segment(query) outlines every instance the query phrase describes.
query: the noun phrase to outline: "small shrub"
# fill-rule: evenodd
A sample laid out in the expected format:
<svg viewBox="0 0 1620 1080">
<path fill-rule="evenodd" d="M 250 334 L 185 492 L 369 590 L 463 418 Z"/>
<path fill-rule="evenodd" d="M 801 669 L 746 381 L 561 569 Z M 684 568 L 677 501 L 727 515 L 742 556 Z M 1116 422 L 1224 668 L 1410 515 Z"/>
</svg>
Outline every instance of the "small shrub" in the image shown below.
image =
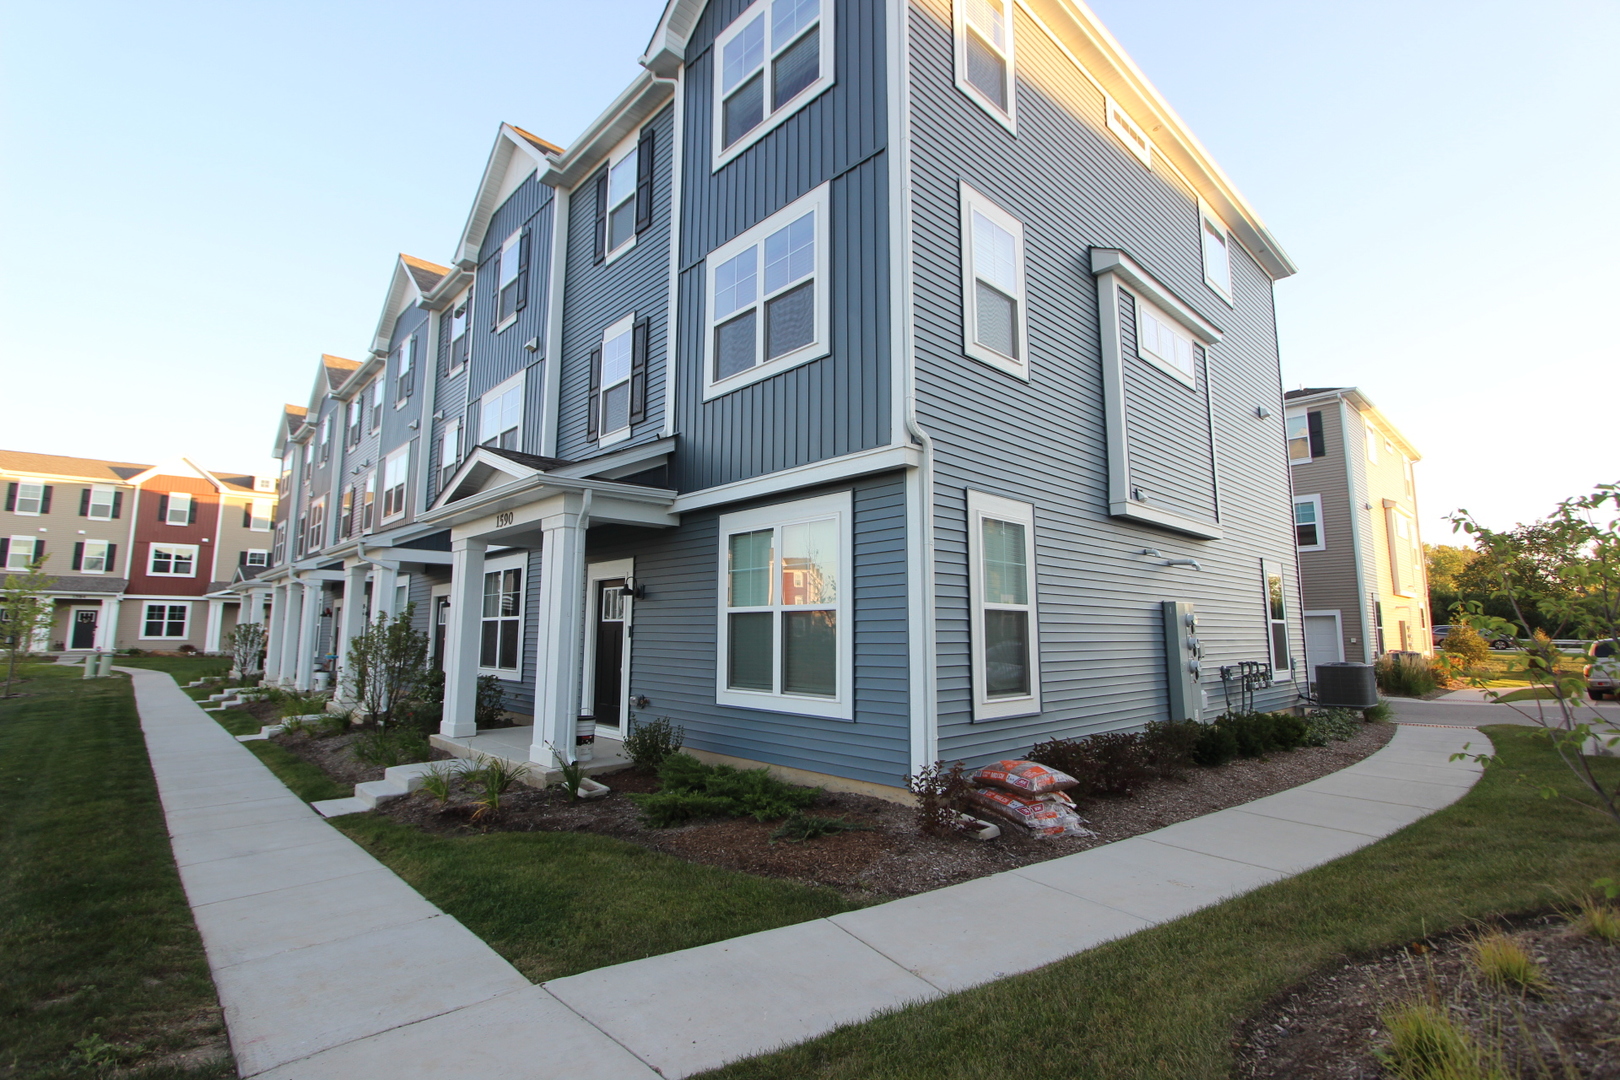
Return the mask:
<svg viewBox="0 0 1620 1080">
<path fill-rule="evenodd" d="M 1376 705 L 1362 711 L 1364 718 L 1368 723 L 1382 723 L 1389 722 L 1393 714 L 1391 706 L 1386 702 L 1381 701 Z"/>
<path fill-rule="evenodd" d="M 472 816 L 473 822 L 489 822 L 499 817 L 503 795 L 516 783 L 529 773 L 530 765 L 525 762 L 510 762 L 500 758 L 485 755 L 480 757 L 478 766 L 463 772 L 464 783 L 477 791 L 474 801 L 478 808 Z"/>
<path fill-rule="evenodd" d="M 1390 1050 L 1379 1055 L 1392 1074 L 1402 1080 L 1507 1080 L 1506 1075 L 1486 1062 L 1486 1053 L 1469 1034 L 1457 1025 L 1443 1008 L 1428 1002 L 1418 1001 L 1400 1005 L 1385 1013 L 1381 1019 L 1390 1036 Z"/>
<path fill-rule="evenodd" d="M 1238 741 L 1229 728 L 1213 724 L 1203 725 L 1198 742 L 1194 746 L 1192 757 L 1195 763 L 1204 767 L 1217 767 L 1228 763 L 1239 756 Z"/>
<path fill-rule="evenodd" d="M 1403 696 L 1420 697 L 1438 688 L 1444 680 L 1444 674 L 1428 659 L 1420 655 L 1408 653 L 1386 653 L 1375 662 L 1375 675 L 1379 689 L 1384 692 Z"/>
<path fill-rule="evenodd" d="M 1595 900 L 1589 899 L 1583 902 L 1574 924 L 1577 932 L 1589 937 L 1612 944 L 1620 944 L 1620 910 L 1611 905 Z"/>
<path fill-rule="evenodd" d="M 316 729 L 315 722 L 305 717 L 299 717 L 287 720 L 281 725 L 283 734 L 297 735 L 307 737 L 313 737 Z"/>
<path fill-rule="evenodd" d="M 448 762 L 442 762 L 434 765 L 422 779 L 420 789 L 438 801 L 442 805 L 447 804 L 452 795 L 454 779 L 459 766 Z"/>
<path fill-rule="evenodd" d="M 568 793 L 570 802 L 578 800 L 580 787 L 584 778 L 583 765 L 578 760 L 572 761 L 565 760 L 553 752 L 563 779 L 562 785 Z"/>
<path fill-rule="evenodd" d="M 493 675 L 484 675 L 478 677 L 474 711 L 474 719 L 476 727 L 481 730 L 513 726 L 514 722 L 505 711 L 504 694 L 499 678 Z"/>
<path fill-rule="evenodd" d="M 677 753 L 668 756 L 659 768 L 660 791 L 651 794 L 633 793 L 627 796 L 641 809 L 644 822 L 653 827 L 661 828 L 699 817 L 720 816 L 740 817 L 751 816 L 760 821 L 783 818 L 808 806 L 819 794 L 818 789 L 797 787 L 771 776 L 767 769 L 740 770 L 726 765 L 709 765 L 688 754 Z"/>
<path fill-rule="evenodd" d="M 357 760 L 369 765 L 386 767 L 422 761 L 431 756 L 431 747 L 418 731 L 404 727 L 366 729 L 355 741 L 351 747 L 351 753 Z"/>
<path fill-rule="evenodd" d="M 732 813 L 735 804 L 726 797 L 686 791 L 681 792 L 631 793 L 626 796 L 639 808 L 642 821 L 651 828 L 666 828 L 703 818 L 739 816 Z"/>
<path fill-rule="evenodd" d="M 803 842 L 850 831 L 875 831 L 874 826 L 849 821 L 844 818 L 833 818 L 809 815 L 794 811 L 770 836 L 771 841 Z"/>
<path fill-rule="evenodd" d="M 1080 782 L 1070 793 L 1072 797 L 1109 796 L 1130 796 L 1156 774 L 1143 734 L 1134 732 L 1111 732 L 1074 739 L 1054 739 L 1038 744 L 1029 751 L 1028 759 L 1066 773 Z"/>
<path fill-rule="evenodd" d="M 1204 731 L 1204 725 L 1192 720 L 1149 722 L 1141 736 L 1150 768 L 1161 778 L 1170 779 L 1179 778 L 1194 761 L 1193 755 Z"/>
<path fill-rule="evenodd" d="M 624 751 L 636 766 L 657 769 L 668 758 L 681 750 L 684 742 L 684 727 L 673 723 L 668 717 L 660 717 L 651 721 L 642 721 L 633 717 L 623 742 Z"/>
<path fill-rule="evenodd" d="M 965 809 L 967 796 L 971 787 L 964 764 L 960 761 L 948 767 L 942 762 L 936 762 L 907 778 L 907 788 L 917 801 L 916 809 L 919 831 L 929 835 L 946 835 L 962 831 L 966 826 L 957 816 Z"/>
<path fill-rule="evenodd" d="M 271 699 L 278 701 L 278 717 L 291 717 L 325 712 L 327 697 L 317 693 L 304 694 L 279 690 L 277 698 Z"/>
<path fill-rule="evenodd" d="M 1486 982 L 1500 989 L 1532 993 L 1544 993 L 1552 988 L 1541 968 L 1531 957 L 1523 945 L 1500 931 L 1492 931 L 1475 940 L 1470 947 L 1472 962 Z"/>
<path fill-rule="evenodd" d="M 1343 741 L 1354 737 L 1364 725 L 1365 721 L 1357 711 L 1348 709 L 1329 709 L 1315 711 L 1305 716 L 1306 730 L 1304 746 L 1326 746 L 1331 741 Z"/>
<path fill-rule="evenodd" d="M 1467 664 L 1476 665 L 1486 660 L 1490 654 L 1489 645 L 1472 625 L 1466 622 L 1454 624 L 1443 641 L 1441 648 L 1446 654 Z"/>
<path fill-rule="evenodd" d="M 351 714 L 347 712 L 327 712 L 320 715 L 320 719 L 309 721 L 316 736 L 323 738 L 332 738 L 348 733 L 354 725 Z"/>
<path fill-rule="evenodd" d="M 1288 713 L 1253 713 L 1225 715 L 1217 719 L 1214 726 L 1226 728 L 1234 736 L 1239 756 L 1260 757 L 1270 752 L 1292 750 L 1306 744 L 1307 726 L 1303 719 Z"/>
</svg>

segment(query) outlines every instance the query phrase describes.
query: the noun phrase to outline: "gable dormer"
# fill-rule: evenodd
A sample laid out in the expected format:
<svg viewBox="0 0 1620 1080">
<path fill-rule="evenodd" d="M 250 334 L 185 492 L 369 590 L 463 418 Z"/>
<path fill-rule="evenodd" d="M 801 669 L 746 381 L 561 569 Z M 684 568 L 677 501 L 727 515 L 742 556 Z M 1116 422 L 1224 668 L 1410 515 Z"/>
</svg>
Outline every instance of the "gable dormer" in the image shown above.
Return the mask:
<svg viewBox="0 0 1620 1080">
<path fill-rule="evenodd" d="M 389 352 L 396 322 L 405 310 L 426 300 L 452 271 L 448 268 L 401 252 L 396 260 L 387 295 L 371 344 L 371 350 L 374 355 L 384 355 Z"/>
<path fill-rule="evenodd" d="M 482 177 L 454 259 L 458 268 L 471 269 L 477 265 L 482 244 L 494 213 L 529 177 L 550 167 L 552 158 L 562 154 L 561 148 L 510 124 L 502 123 Z"/>
</svg>

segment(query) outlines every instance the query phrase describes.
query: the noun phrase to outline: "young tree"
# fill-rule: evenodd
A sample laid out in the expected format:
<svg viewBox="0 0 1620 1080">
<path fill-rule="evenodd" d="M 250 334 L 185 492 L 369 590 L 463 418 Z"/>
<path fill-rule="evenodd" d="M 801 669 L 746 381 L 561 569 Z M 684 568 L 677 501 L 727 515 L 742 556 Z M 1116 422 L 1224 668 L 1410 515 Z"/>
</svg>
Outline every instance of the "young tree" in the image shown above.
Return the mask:
<svg viewBox="0 0 1620 1080">
<path fill-rule="evenodd" d="M 1427 576 L 1432 590 L 1447 593 L 1457 592 L 1457 576 L 1477 558 L 1479 553 L 1475 549 L 1449 545 L 1434 545 L 1424 544 L 1427 567 Z"/>
<path fill-rule="evenodd" d="M 7 671 L 4 697 L 12 697 L 18 661 L 31 651 L 33 642 L 39 635 L 48 633 L 54 619 L 55 609 L 54 601 L 45 593 L 53 578 L 43 571 L 45 558 L 32 563 L 25 575 L 8 574 L 0 591 L 0 640 L 7 652 Z"/>
<path fill-rule="evenodd" d="M 245 677 L 261 671 L 261 661 L 267 639 L 266 629 L 262 623 L 239 623 L 225 638 L 225 644 L 231 657 L 237 677 Z"/>
<path fill-rule="evenodd" d="M 409 703 L 416 699 L 427 672 L 428 636 L 411 626 L 415 604 L 410 604 L 391 620 L 385 614 L 369 623 L 362 633 L 351 638 L 347 655 L 346 668 L 340 675 L 346 695 L 372 721 L 386 727 L 407 715 Z"/>
</svg>

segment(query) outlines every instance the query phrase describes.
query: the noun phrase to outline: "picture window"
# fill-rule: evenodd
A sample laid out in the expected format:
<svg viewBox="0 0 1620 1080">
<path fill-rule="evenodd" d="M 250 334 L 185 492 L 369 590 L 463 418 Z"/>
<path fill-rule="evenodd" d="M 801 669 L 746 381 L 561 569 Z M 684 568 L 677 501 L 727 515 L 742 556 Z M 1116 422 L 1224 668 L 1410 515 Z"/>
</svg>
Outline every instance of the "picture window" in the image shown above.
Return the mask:
<svg viewBox="0 0 1620 1080">
<path fill-rule="evenodd" d="M 481 615 L 480 668 L 490 672 L 501 671 L 515 673 L 520 669 L 523 608 L 523 586 L 524 570 L 521 565 L 486 567 Z"/>
<path fill-rule="evenodd" d="M 519 377 L 487 393 L 482 399 L 480 432 L 483 445 L 507 449 L 520 449 L 520 430 L 522 422 L 523 380 Z"/>
<path fill-rule="evenodd" d="M 1321 495 L 1294 496 L 1293 503 L 1295 532 L 1297 549 L 1301 551 L 1320 551 L 1326 548 L 1323 527 Z"/>
<path fill-rule="evenodd" d="M 149 574 L 155 576 L 195 577 L 195 567 L 198 549 L 196 545 L 171 545 L 153 543 L 150 549 Z"/>
<path fill-rule="evenodd" d="M 715 92 L 716 170 L 831 84 L 833 71 L 832 0 L 758 0 L 721 33 L 716 41 Z"/>
<path fill-rule="evenodd" d="M 145 609 L 142 637 L 148 639 L 173 639 L 186 637 L 189 605 L 185 604 L 146 604 Z"/>
</svg>

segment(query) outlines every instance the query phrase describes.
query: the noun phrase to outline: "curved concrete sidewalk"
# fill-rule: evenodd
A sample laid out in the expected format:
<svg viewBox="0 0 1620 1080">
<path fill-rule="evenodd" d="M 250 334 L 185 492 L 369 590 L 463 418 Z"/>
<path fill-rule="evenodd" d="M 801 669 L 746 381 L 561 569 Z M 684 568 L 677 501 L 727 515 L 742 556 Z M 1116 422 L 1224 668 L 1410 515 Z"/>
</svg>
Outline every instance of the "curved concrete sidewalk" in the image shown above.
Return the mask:
<svg viewBox="0 0 1620 1080">
<path fill-rule="evenodd" d="M 600 969 L 534 987 L 486 945 L 313 813 L 248 751 L 159 673 L 130 671 L 183 881 L 196 911 L 242 1075 L 287 1080 L 446 1078 L 483 1074 L 567 1080 L 677 1078 L 816 1035 L 884 1009 L 949 993 L 1039 966 L 1323 863 L 1372 842 L 1460 798 L 1479 777 L 1478 765 L 1447 760 L 1466 742 L 1488 748 L 1477 730 L 1401 726 L 1389 746 L 1354 766 L 1285 792 L 1103 847 L 846 914 Z"/>
</svg>

